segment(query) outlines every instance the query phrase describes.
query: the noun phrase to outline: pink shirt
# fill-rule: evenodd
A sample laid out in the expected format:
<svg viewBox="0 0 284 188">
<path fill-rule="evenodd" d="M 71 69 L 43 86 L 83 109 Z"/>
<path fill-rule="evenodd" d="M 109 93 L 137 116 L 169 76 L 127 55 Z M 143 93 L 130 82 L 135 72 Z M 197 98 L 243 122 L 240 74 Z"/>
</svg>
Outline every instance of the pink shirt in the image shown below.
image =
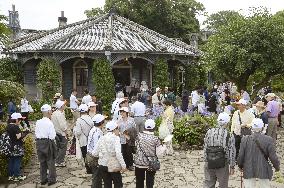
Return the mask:
<svg viewBox="0 0 284 188">
<path fill-rule="evenodd" d="M 278 117 L 278 115 L 280 112 L 280 108 L 279 103 L 274 100 L 270 101 L 267 103 L 267 106 L 266 111 L 269 112 L 270 112 L 269 118 L 270 116 L 270 118 L 274 118 Z"/>
</svg>

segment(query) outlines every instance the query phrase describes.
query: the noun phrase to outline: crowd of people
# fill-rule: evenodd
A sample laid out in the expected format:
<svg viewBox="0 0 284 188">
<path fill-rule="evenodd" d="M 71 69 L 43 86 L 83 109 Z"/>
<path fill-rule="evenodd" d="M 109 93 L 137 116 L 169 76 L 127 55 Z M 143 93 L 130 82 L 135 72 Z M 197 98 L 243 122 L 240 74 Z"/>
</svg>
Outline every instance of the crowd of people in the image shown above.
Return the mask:
<svg viewBox="0 0 284 188">
<path fill-rule="evenodd" d="M 42 118 L 36 122 L 35 129 L 36 150 L 40 164 L 40 179 L 42 185 L 52 185 L 56 183 L 56 168 L 66 168 L 66 153 L 72 154 L 82 160 L 88 174 L 92 174 L 92 187 L 99 188 L 103 186 L 107 188 L 112 187 L 119 188 L 123 187 L 121 172 L 135 171 L 137 188 L 142 188 L 146 179 L 146 188 L 154 187 L 155 172 L 160 169 L 159 157 L 174 154 L 172 143 L 174 128 L 175 107 L 185 112 L 192 111 L 203 114 L 208 111 L 218 115 L 218 125 L 208 131 L 204 139 L 204 157 L 205 161 L 204 172 L 205 176 L 204 183 L 205 188 L 215 187 L 217 180 L 220 188 L 228 188 L 229 175 L 233 175 L 237 163 L 243 174 L 245 188 L 256 187 L 256 181 L 261 185 L 268 185 L 272 177 L 272 171 L 267 159 L 269 158 L 280 178 L 280 164 L 275 150 L 280 113 L 282 109 L 282 105 L 274 93 L 261 90 L 255 99 L 251 101 L 249 93 L 242 89 L 239 94 L 235 84 L 228 82 L 227 83 L 214 86 L 210 93 L 206 88 L 196 88 L 191 94 L 183 90 L 181 106 L 177 106 L 177 98 L 172 89 L 167 87 L 163 89 L 157 87 L 152 97 L 149 91 L 142 88 L 140 93 L 130 98 L 124 96 L 124 92 L 118 91 L 111 109 L 111 117 L 103 116 L 102 103 L 95 95 L 90 95 L 88 90 L 85 90 L 85 95 L 81 100 L 77 99 L 77 90 L 72 90 L 69 103 L 73 118 L 72 123 L 68 122 L 65 116 L 66 102 L 60 93 L 56 93 L 52 105 L 44 104 L 41 108 Z M 16 181 L 24 180 L 25 176 L 20 173 L 21 161 L 24 153 L 23 144 L 23 138 L 31 132 L 28 116 L 31 108 L 24 97 L 21 101 L 21 113 L 11 112 L 7 131 L 15 148 L 15 152 L 9 156 L 9 181 Z M 157 112 L 163 118 L 158 130 L 158 137 L 154 133 L 156 125 L 154 120 L 148 117 Z M 26 129 L 18 128 L 23 120 L 26 125 Z M 70 149 L 68 150 L 68 140 L 70 140 Z"/>
</svg>

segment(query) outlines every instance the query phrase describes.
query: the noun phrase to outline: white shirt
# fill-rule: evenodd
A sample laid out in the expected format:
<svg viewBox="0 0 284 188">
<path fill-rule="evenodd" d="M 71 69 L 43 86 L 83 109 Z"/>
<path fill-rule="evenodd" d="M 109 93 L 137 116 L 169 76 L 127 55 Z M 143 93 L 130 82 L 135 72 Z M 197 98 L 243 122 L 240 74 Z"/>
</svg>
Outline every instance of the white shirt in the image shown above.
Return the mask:
<svg viewBox="0 0 284 188">
<path fill-rule="evenodd" d="M 192 99 L 192 104 L 193 106 L 197 106 L 199 99 L 199 95 L 197 91 L 196 90 L 191 93 L 191 99 L 192 97 L 191 101 Z"/>
<path fill-rule="evenodd" d="M 251 127 L 252 120 L 255 118 L 254 114 L 252 113 L 248 110 L 246 110 L 242 113 L 238 110 L 236 111 L 235 111 L 232 117 L 231 133 L 232 132 L 233 132 L 237 135 L 241 135 L 241 123 L 244 125 L 248 126 L 246 127 Z M 240 118 L 239 116 L 238 112 L 239 114 L 240 112 Z M 240 121 L 241 119 L 241 122 Z"/>
<path fill-rule="evenodd" d="M 80 147 L 87 146 L 87 141 L 90 130 L 93 128 L 94 124 L 94 123 L 89 115 L 82 115 L 81 117 L 77 119 L 76 124 L 73 130 L 74 135 L 79 139 Z"/>
<path fill-rule="evenodd" d="M 122 155 L 121 150 L 120 138 L 111 132 L 109 132 L 101 138 L 99 139 L 98 143 L 97 150 L 95 150 L 94 156 L 99 157 L 98 164 L 103 166 L 107 166 L 107 165 L 110 155 L 114 153 L 120 164 L 121 164 L 122 168 L 126 168 L 126 164 L 125 163 Z"/>
<path fill-rule="evenodd" d="M 95 151 L 97 148 L 99 139 L 103 136 L 103 133 L 101 129 L 97 127 L 93 127 L 90 131 L 88 138 L 87 151 L 88 152 L 92 154 L 93 156 L 95 152 Z"/>
<path fill-rule="evenodd" d="M 28 101 L 25 99 L 21 99 L 21 112 L 29 112 Z"/>
<path fill-rule="evenodd" d="M 61 110 L 56 110 L 56 111 L 52 113 L 51 120 L 53 123 L 54 127 L 56 131 L 56 133 L 58 133 L 62 135 L 62 136 L 66 136 L 66 133 L 65 133 L 68 127 L 68 126 L 65 116 L 64 112 L 59 111 Z"/>
<path fill-rule="evenodd" d="M 47 138 L 53 140 L 55 139 L 56 134 L 54 126 L 52 122 L 49 118 L 45 117 L 44 117 L 36 122 L 35 130 L 35 134 L 36 138 L 40 139 L 43 138 Z"/>
<path fill-rule="evenodd" d="M 75 96 L 72 94 L 71 93 L 70 100 L 70 108 L 73 109 L 77 110 L 78 108 L 78 103 L 77 105 L 78 100 L 77 100 L 76 96 Z"/>
<path fill-rule="evenodd" d="M 136 102 L 132 104 L 131 108 L 131 112 L 135 115 L 133 116 L 145 116 L 146 108 L 146 107 L 142 102 L 136 101 Z"/>
<path fill-rule="evenodd" d="M 85 95 L 82 99 L 82 103 L 86 104 L 87 105 L 90 103 L 88 102 L 92 102 L 92 97 L 88 94 L 89 95 Z"/>
</svg>

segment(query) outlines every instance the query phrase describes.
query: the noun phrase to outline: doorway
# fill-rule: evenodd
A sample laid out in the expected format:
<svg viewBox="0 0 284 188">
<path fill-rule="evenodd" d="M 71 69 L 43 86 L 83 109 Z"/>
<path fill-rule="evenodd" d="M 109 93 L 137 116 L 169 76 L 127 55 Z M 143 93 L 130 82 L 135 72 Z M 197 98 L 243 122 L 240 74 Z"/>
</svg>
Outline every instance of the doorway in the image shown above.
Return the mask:
<svg viewBox="0 0 284 188">
<path fill-rule="evenodd" d="M 77 92 L 77 96 L 78 98 L 82 98 L 84 95 L 84 90 L 88 88 L 88 67 L 87 63 L 82 60 L 80 60 L 75 63 L 74 62 L 73 71 L 73 88 L 76 88 Z"/>
</svg>

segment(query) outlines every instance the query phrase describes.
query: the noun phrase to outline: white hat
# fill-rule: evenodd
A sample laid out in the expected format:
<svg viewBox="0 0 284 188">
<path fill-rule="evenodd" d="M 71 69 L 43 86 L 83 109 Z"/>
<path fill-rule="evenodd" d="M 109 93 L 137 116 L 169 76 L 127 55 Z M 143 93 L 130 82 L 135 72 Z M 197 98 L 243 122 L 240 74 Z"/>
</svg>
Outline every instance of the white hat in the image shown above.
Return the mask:
<svg viewBox="0 0 284 188">
<path fill-rule="evenodd" d="M 235 103 L 238 104 L 247 105 L 247 104 L 246 100 L 242 99 L 241 99 L 237 102 Z"/>
<path fill-rule="evenodd" d="M 87 112 L 88 110 L 88 106 L 85 104 L 81 104 L 79 107 L 79 111 L 82 112 Z"/>
<path fill-rule="evenodd" d="M 64 101 L 60 100 L 58 100 L 55 105 L 57 109 L 59 109 L 66 103 Z"/>
<path fill-rule="evenodd" d="M 60 98 L 61 97 L 61 93 L 56 93 L 54 97 L 55 98 Z"/>
<path fill-rule="evenodd" d="M 11 115 L 11 119 L 15 120 L 18 119 L 23 119 L 22 115 L 19 113 L 14 113 Z"/>
<path fill-rule="evenodd" d="M 145 121 L 145 129 L 154 129 L 155 127 L 155 121 L 153 119 L 149 119 Z"/>
<path fill-rule="evenodd" d="M 270 97 L 274 98 L 275 97 L 277 96 L 273 93 L 268 93 L 265 97 L 265 98 Z"/>
<path fill-rule="evenodd" d="M 93 122 L 95 123 L 99 123 L 103 121 L 104 119 L 105 121 L 105 117 L 104 116 L 100 114 L 96 114 L 92 119 Z"/>
<path fill-rule="evenodd" d="M 264 125 L 263 121 L 261 120 L 263 119 L 258 118 L 254 118 L 252 122 L 252 129 L 262 129 Z"/>
<path fill-rule="evenodd" d="M 88 105 L 89 108 L 93 106 L 97 106 L 97 104 L 93 102 L 89 102 Z"/>
<path fill-rule="evenodd" d="M 42 113 L 43 112 L 46 112 L 51 111 L 51 106 L 47 104 L 44 104 L 41 108 Z"/>
<path fill-rule="evenodd" d="M 114 121 L 109 121 L 106 125 L 106 129 L 109 133 L 110 132 L 114 130 L 118 127 L 118 124 Z"/>
<path fill-rule="evenodd" d="M 120 111 L 129 112 L 129 108 L 127 107 L 122 107 L 118 110 Z"/>
<path fill-rule="evenodd" d="M 161 90 L 158 86 L 156 89 L 156 93 L 157 92 Z"/>
<path fill-rule="evenodd" d="M 230 122 L 230 118 L 229 114 L 228 114 L 224 112 L 223 112 L 221 113 L 220 113 L 217 119 L 218 123 L 223 125 L 229 123 Z"/>
</svg>

